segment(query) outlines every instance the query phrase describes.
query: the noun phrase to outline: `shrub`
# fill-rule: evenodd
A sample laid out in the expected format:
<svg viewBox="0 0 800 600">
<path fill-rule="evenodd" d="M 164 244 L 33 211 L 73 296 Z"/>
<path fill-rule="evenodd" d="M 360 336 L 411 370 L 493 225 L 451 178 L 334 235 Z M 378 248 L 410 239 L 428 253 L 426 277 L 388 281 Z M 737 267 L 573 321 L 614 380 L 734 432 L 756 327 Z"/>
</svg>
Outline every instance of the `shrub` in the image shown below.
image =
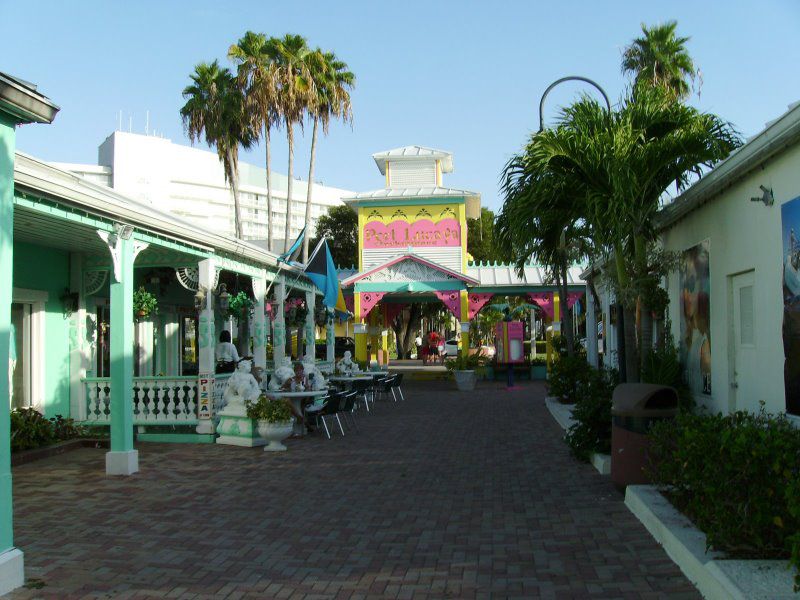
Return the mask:
<svg viewBox="0 0 800 600">
<path fill-rule="evenodd" d="M 560 356 L 551 366 L 548 381 L 550 395 L 559 398 L 562 402 L 573 403 L 578 401 L 580 387 L 586 385 L 591 374 L 592 367 L 587 363 L 586 358 L 579 355 L 571 356 Z"/>
<path fill-rule="evenodd" d="M 800 561 L 798 532 L 800 527 L 800 432 L 783 416 L 774 416 L 765 412 L 763 406 L 758 414 L 737 412 L 727 416 L 680 414 L 676 420 L 659 422 L 651 430 L 650 473 L 654 483 L 668 487 L 667 495 L 675 506 L 685 514 L 706 534 L 708 547 L 724 552 L 732 557 L 792 559 L 796 567 Z"/>
<path fill-rule="evenodd" d="M 246 405 L 246 413 L 248 418 L 256 420 L 264 420 L 271 423 L 280 423 L 288 421 L 293 417 L 292 412 L 286 401 L 269 399 L 265 394 L 259 396 L 256 402 L 248 402 Z"/>
<path fill-rule="evenodd" d="M 640 377 L 643 383 L 659 384 L 673 387 L 678 392 L 679 409 L 684 410 L 693 410 L 695 403 L 693 396 L 683 377 L 683 370 L 680 363 L 678 350 L 670 336 L 665 341 L 662 347 L 651 350 L 643 359 Z"/>
<path fill-rule="evenodd" d="M 83 436 L 83 428 L 76 425 L 72 419 L 66 419 L 59 415 L 53 418 L 47 419 L 39 412 L 32 408 L 14 409 L 10 414 L 11 452 L 31 449 L 51 444 L 60 441 Z"/>
<path fill-rule="evenodd" d="M 580 460 L 587 461 L 592 453 L 609 453 L 611 449 L 611 412 L 613 391 L 618 383 L 618 374 L 616 370 L 598 369 L 589 366 L 586 378 L 577 385 L 577 399 L 572 415 L 576 422 L 568 431 L 565 438 L 574 456 Z"/>
</svg>

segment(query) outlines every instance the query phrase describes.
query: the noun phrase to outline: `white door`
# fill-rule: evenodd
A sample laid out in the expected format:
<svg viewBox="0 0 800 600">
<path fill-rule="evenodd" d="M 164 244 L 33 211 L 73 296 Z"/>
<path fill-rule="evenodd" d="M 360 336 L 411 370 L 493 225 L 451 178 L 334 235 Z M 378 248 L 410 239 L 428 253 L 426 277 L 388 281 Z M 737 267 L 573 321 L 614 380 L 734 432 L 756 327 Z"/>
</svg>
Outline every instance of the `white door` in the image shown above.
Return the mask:
<svg viewBox="0 0 800 600">
<path fill-rule="evenodd" d="M 754 302 L 754 270 L 732 277 L 732 328 L 733 370 L 731 380 L 731 395 L 730 410 L 740 409 L 745 404 L 751 406 L 760 399 L 758 393 L 756 366 L 758 336 L 756 322 L 756 314 Z"/>
</svg>

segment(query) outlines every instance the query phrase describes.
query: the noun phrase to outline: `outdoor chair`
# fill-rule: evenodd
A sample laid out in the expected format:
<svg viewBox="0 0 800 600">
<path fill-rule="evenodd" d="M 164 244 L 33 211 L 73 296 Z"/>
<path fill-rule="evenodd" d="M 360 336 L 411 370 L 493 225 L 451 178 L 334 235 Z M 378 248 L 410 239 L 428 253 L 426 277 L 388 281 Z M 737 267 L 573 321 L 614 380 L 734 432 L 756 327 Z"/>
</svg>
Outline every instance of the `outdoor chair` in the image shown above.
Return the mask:
<svg viewBox="0 0 800 600">
<path fill-rule="evenodd" d="M 391 386 L 391 392 L 396 402 L 397 399 L 395 389 L 399 393 L 400 399 L 404 401 L 404 397 L 401 386 L 403 377 L 403 373 L 399 373 L 394 375 L 391 379 L 390 388 Z"/>
<path fill-rule="evenodd" d="M 369 396 L 371 395 L 373 382 L 366 380 L 354 380 L 352 387 L 352 391 L 356 392 L 357 397 L 359 395 L 363 397 L 364 404 L 368 412 L 370 411 L 369 404 Z"/>
<path fill-rule="evenodd" d="M 388 394 L 391 393 L 391 381 L 393 380 L 393 376 L 386 376 L 375 379 L 373 387 L 373 399 L 379 399 L 383 397 L 388 397 Z"/>
<path fill-rule="evenodd" d="M 343 395 L 339 412 L 344 415 L 346 421 L 357 430 L 359 429 L 355 415 L 355 409 L 358 395 L 357 392 L 352 391 Z"/>
<path fill-rule="evenodd" d="M 342 435 L 344 435 L 344 430 L 341 421 L 338 416 L 341 404 L 344 397 L 342 393 L 335 392 L 326 397 L 324 404 L 320 410 L 312 411 L 311 414 L 317 424 L 321 421 L 327 437 L 331 439 L 330 431 L 326 418 L 331 419 L 336 418 L 340 428 Z"/>
</svg>

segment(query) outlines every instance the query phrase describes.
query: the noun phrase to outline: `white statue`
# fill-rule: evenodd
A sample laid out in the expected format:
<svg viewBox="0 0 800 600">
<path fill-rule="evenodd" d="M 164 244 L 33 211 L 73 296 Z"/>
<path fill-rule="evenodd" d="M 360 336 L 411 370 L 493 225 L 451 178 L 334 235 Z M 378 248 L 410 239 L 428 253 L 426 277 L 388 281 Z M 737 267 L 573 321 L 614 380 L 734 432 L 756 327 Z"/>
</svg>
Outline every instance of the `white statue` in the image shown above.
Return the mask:
<svg viewBox="0 0 800 600">
<path fill-rule="evenodd" d="M 251 373 L 251 361 L 247 360 L 241 360 L 238 364 L 235 372 L 230 376 L 223 396 L 226 403 L 225 407 L 220 414 L 243 416 L 246 414 L 246 402 L 256 402 L 261 392 L 258 383 L 255 378 Z"/>
<path fill-rule="evenodd" d="M 308 384 L 309 390 L 318 391 L 326 389 L 326 382 L 323 375 L 314 362 L 309 361 L 303 363 L 305 377 Z"/>
<path fill-rule="evenodd" d="M 295 373 L 293 368 L 291 359 L 288 357 L 284 357 L 283 361 L 278 367 L 277 365 L 269 383 L 267 390 L 276 391 L 281 390 L 285 382 L 294 377 Z"/>
<path fill-rule="evenodd" d="M 341 374 L 345 375 L 349 375 L 358 370 L 358 365 L 352 361 L 352 355 L 350 351 L 345 351 L 343 357 L 337 364 L 337 369 Z"/>
</svg>

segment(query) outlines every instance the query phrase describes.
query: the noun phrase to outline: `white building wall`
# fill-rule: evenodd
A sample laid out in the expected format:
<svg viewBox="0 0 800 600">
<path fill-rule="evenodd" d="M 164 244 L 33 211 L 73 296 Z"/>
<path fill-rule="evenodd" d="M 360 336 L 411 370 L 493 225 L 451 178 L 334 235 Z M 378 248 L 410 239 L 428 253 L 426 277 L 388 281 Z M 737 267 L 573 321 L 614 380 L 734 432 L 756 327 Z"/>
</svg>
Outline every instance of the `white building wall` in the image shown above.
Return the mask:
<svg viewBox="0 0 800 600">
<path fill-rule="evenodd" d="M 785 411 L 784 377 L 784 354 L 782 336 L 783 307 L 782 284 L 783 249 L 782 245 L 781 204 L 800 196 L 800 146 L 794 146 L 753 171 L 720 195 L 680 220 L 663 233 L 663 243 L 668 250 L 683 251 L 706 239 L 710 240 L 709 265 L 710 270 L 711 364 L 712 395 L 696 398 L 713 411 L 758 410 L 760 401 L 764 401 L 769 412 Z M 739 388 L 732 387 L 734 362 L 732 277 L 752 270 L 754 277 L 755 352 L 747 374 L 739 373 Z M 680 317 L 679 273 L 673 273 L 668 277 L 669 313 L 676 342 L 679 338 Z M 750 201 L 751 197 L 761 196 L 760 184 L 773 189 L 775 200 L 773 207 Z M 743 398 L 742 389 L 757 390 L 751 395 Z M 743 381 L 743 377 L 756 378 L 751 381 Z"/>
<path fill-rule="evenodd" d="M 113 188 L 138 200 L 159 206 L 211 230 L 231 235 L 235 233 L 233 198 L 224 176 L 224 171 L 215 152 L 173 143 L 167 139 L 125 132 L 116 131 L 101 144 L 98 151 L 98 165 L 61 165 L 71 171 L 100 183 L 110 183 Z M 239 166 L 241 211 L 245 239 L 267 239 L 266 169 L 242 162 Z M 273 216 L 272 226 L 274 239 L 282 242 L 284 235 L 287 185 L 287 177 L 279 172 L 272 172 Z M 332 206 L 342 204 L 341 198 L 351 196 L 353 192 L 314 183 L 312 200 L 312 220 L 314 228 L 318 218 Z M 305 225 L 306 181 L 294 180 L 290 236 L 294 239 Z M 277 249 L 282 252 L 282 244 Z"/>
</svg>

